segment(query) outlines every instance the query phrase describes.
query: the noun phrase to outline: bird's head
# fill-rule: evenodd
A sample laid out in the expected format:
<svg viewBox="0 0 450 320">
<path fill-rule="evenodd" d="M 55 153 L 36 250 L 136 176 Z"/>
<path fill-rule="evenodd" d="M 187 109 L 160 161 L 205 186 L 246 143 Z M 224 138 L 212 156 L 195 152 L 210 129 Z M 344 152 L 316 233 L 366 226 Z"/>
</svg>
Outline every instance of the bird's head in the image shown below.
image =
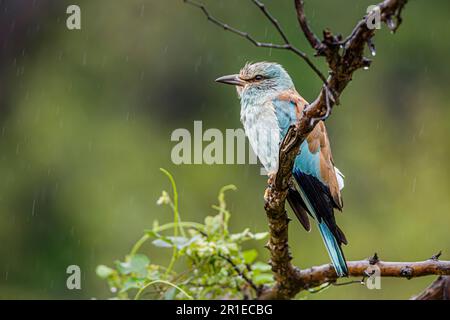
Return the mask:
<svg viewBox="0 0 450 320">
<path fill-rule="evenodd" d="M 235 74 L 221 77 L 215 80 L 216 82 L 228 84 L 236 86 L 237 91 L 241 99 L 244 95 L 251 94 L 256 94 L 256 95 L 282 91 L 294 88 L 294 85 L 289 75 L 286 71 L 280 64 L 268 62 L 258 62 L 256 63 L 248 63 L 240 70 L 239 74 Z"/>
</svg>

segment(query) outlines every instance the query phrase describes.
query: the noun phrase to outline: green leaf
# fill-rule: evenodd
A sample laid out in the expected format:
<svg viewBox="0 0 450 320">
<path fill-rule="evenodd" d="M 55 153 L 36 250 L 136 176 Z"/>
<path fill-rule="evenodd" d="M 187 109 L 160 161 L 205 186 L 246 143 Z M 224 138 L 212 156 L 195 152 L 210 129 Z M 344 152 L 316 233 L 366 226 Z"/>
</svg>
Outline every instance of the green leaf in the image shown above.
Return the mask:
<svg viewBox="0 0 450 320">
<path fill-rule="evenodd" d="M 257 233 L 253 235 L 253 238 L 256 240 L 260 240 L 264 239 L 268 236 L 268 232 L 263 232 L 261 233 Z"/>
<path fill-rule="evenodd" d="M 271 270 L 271 266 L 269 264 L 259 261 L 255 263 L 250 267 L 255 271 L 266 272 Z"/>
<path fill-rule="evenodd" d="M 100 278 L 105 279 L 112 275 L 112 273 L 113 275 L 115 270 L 104 265 L 98 265 L 96 269 L 96 273 Z"/>
<path fill-rule="evenodd" d="M 139 289 L 143 287 L 145 285 L 144 280 L 137 278 L 133 277 L 129 277 L 125 282 L 123 285 L 123 286 L 120 291 L 122 293 L 127 291 L 131 289 Z"/>
<path fill-rule="evenodd" d="M 181 249 L 188 245 L 197 239 L 199 237 L 194 237 L 190 239 L 186 237 L 175 237 L 172 236 L 168 237 L 161 237 L 158 239 L 156 239 L 152 242 L 154 246 L 166 248 L 173 247 L 174 245 L 179 249 Z"/>
<path fill-rule="evenodd" d="M 259 285 L 271 283 L 274 281 L 273 275 L 269 273 L 259 273 L 261 274 L 256 274 L 251 278 L 253 278 L 253 282 L 257 285 Z"/>
<path fill-rule="evenodd" d="M 230 237 L 232 241 L 236 241 L 236 242 L 240 241 L 244 241 L 245 239 L 249 237 L 250 233 L 251 234 L 249 229 L 247 227 L 243 232 L 235 234 L 232 234 Z"/>
<path fill-rule="evenodd" d="M 147 273 L 147 267 L 150 263 L 150 261 L 146 255 L 142 254 L 137 254 L 128 258 L 126 262 L 119 262 L 117 263 L 117 267 L 120 273 L 124 275 L 128 275 L 129 274 L 134 273 L 139 277 L 146 277 Z"/>
<path fill-rule="evenodd" d="M 243 258 L 245 262 L 245 263 L 249 264 L 253 263 L 253 261 L 257 258 L 258 254 L 258 252 L 254 249 L 250 249 L 252 250 L 247 250 L 242 252 Z"/>
<path fill-rule="evenodd" d="M 160 248 L 170 248 L 174 245 L 173 244 L 168 238 L 159 238 L 161 239 L 156 239 L 153 241 L 152 242 L 153 245 Z"/>
</svg>

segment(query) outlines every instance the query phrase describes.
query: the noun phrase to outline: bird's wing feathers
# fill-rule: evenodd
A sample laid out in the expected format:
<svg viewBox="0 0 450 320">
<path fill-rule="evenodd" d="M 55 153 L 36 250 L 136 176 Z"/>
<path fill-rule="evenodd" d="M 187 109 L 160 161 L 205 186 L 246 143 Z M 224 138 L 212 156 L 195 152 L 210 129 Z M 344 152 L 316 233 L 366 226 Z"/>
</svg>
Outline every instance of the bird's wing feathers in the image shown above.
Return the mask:
<svg viewBox="0 0 450 320">
<path fill-rule="evenodd" d="M 333 208 L 342 209 L 343 204 L 340 192 L 340 188 L 332 157 L 330 145 L 324 123 L 320 122 L 301 145 L 301 152 L 296 158 L 293 172 L 300 193 L 309 200 L 305 203 L 299 209 L 306 208 L 319 222 L 324 221 L 328 225 L 340 243 L 345 243 L 347 242 L 341 230 L 337 227 L 334 216 Z M 290 125 L 295 124 L 307 103 L 297 92 L 292 90 L 284 92 L 273 101 L 278 122 L 282 136 L 285 135 Z M 293 208 L 297 216 L 301 216 L 301 221 L 305 228 L 309 229 L 308 223 L 305 222 L 304 214 L 303 210 L 297 210 Z"/>
<path fill-rule="evenodd" d="M 317 178 L 328 187 L 336 208 L 342 209 L 343 205 L 340 190 L 344 182 L 339 183 L 342 174 L 335 171 L 330 145 L 325 126 L 322 120 L 308 136 L 302 147 L 307 154 L 304 158 L 300 155 L 299 164 L 307 173 L 311 174 Z M 297 120 L 301 117 L 303 110 L 307 103 L 295 90 L 288 90 L 276 97 L 273 102 L 278 123 L 282 137 L 284 137 L 291 125 L 295 124 Z M 308 146 L 308 151 L 304 147 Z"/>
<path fill-rule="evenodd" d="M 328 187 L 336 208 L 341 210 L 343 206 L 339 185 L 337 177 L 331 152 L 331 149 L 325 126 L 323 122 L 319 122 L 315 128 L 306 139 L 308 146 L 310 152 L 314 154 L 318 152 L 319 154 L 319 169 L 320 175 L 319 180 Z"/>
<path fill-rule="evenodd" d="M 311 227 L 308 215 L 309 213 L 306 205 L 297 189 L 292 186 L 292 187 L 289 188 L 287 198 L 289 204 L 300 222 L 306 231 L 310 232 L 311 228 Z"/>
</svg>

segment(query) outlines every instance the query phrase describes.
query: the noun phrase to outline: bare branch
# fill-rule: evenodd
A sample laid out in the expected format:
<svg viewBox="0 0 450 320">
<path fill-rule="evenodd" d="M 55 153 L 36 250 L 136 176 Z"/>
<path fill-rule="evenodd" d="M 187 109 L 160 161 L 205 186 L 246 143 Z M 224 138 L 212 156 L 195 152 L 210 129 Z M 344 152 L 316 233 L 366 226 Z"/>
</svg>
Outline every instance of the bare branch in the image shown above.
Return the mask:
<svg viewBox="0 0 450 320">
<path fill-rule="evenodd" d="M 450 275 L 450 261 L 441 261 L 430 259 L 425 261 L 415 262 L 392 262 L 378 261 L 372 265 L 371 260 L 351 261 L 347 262 L 350 277 L 365 277 L 370 276 L 367 272 L 370 266 L 375 266 L 379 268 L 381 277 L 396 277 L 409 279 L 417 277 L 432 275 Z M 338 278 L 334 269 L 329 263 L 324 265 L 317 266 L 297 272 L 294 278 L 290 278 L 290 286 L 295 286 L 300 290 L 310 289 L 328 283 L 332 283 L 337 282 Z M 273 288 L 267 289 L 260 296 L 261 299 L 281 299 L 292 298 L 298 291 L 295 290 L 291 292 L 281 291 L 279 285 Z M 287 292 L 291 294 L 286 296 Z"/>
<path fill-rule="evenodd" d="M 310 28 L 305 15 L 304 8 L 303 0 L 295 0 L 295 5 L 297 14 L 297 18 L 303 33 L 309 42 L 313 49 L 317 50 L 315 51 L 320 51 L 323 45 L 322 45 L 321 41 L 314 33 Z"/>
<path fill-rule="evenodd" d="M 267 9 L 265 5 L 260 1 L 256 0 L 252 0 L 260 9 L 268 19 L 275 27 L 286 44 L 289 44 L 290 42 L 287 37 L 277 19 L 273 17 Z"/>
<path fill-rule="evenodd" d="M 202 4 L 191 0 L 185 0 L 183 1 L 194 6 L 202 10 L 206 17 L 210 21 L 216 25 L 241 37 L 245 38 L 253 44 L 258 47 L 272 48 L 277 49 L 288 49 L 286 45 L 275 44 L 271 43 L 261 42 L 258 41 L 252 36 L 248 33 L 237 29 L 228 25 L 228 24 L 222 22 L 210 14 L 206 7 Z"/>
<path fill-rule="evenodd" d="M 322 73 L 309 58 L 305 53 L 293 45 L 288 39 L 277 19 L 272 16 L 263 3 L 257 0 L 252 0 L 260 9 L 272 24 L 273 24 L 284 41 L 284 44 L 276 44 L 264 42 L 261 42 L 257 40 L 247 32 L 245 32 L 230 26 L 227 24 L 222 22 L 210 14 L 206 7 L 202 4 L 192 0 L 182 0 L 186 3 L 194 6 L 202 10 L 202 11 L 209 21 L 222 28 L 248 40 L 253 44 L 258 47 L 287 50 L 292 52 L 303 59 L 308 65 L 319 77 L 323 83 L 327 84 L 327 79 Z"/>
</svg>

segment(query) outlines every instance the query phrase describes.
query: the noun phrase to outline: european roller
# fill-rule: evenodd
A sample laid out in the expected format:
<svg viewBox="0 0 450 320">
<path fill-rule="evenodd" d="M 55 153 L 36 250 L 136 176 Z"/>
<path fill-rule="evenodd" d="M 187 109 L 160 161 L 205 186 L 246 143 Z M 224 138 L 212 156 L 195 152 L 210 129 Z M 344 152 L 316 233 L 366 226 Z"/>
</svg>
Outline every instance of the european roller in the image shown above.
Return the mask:
<svg viewBox="0 0 450 320">
<path fill-rule="evenodd" d="M 276 63 L 260 62 L 246 64 L 238 74 L 217 78 L 217 82 L 234 85 L 237 90 L 241 105 L 240 117 L 250 144 L 268 173 L 275 173 L 278 168 L 279 147 L 290 126 L 296 123 L 307 103 L 296 90 L 291 78 L 282 66 Z M 340 191 L 344 186 L 342 173 L 335 167 L 325 126 L 322 120 L 309 135 L 302 144 L 298 155 L 295 160 L 293 170 L 293 186 L 289 189 L 287 199 L 292 209 L 305 229 L 311 231 L 309 216 L 313 218 L 317 225 L 333 265 L 338 276 L 348 276 L 348 271 L 341 245 L 347 243 L 345 235 L 337 225 L 334 214 L 334 209 L 342 210 L 343 203 Z"/>
</svg>

